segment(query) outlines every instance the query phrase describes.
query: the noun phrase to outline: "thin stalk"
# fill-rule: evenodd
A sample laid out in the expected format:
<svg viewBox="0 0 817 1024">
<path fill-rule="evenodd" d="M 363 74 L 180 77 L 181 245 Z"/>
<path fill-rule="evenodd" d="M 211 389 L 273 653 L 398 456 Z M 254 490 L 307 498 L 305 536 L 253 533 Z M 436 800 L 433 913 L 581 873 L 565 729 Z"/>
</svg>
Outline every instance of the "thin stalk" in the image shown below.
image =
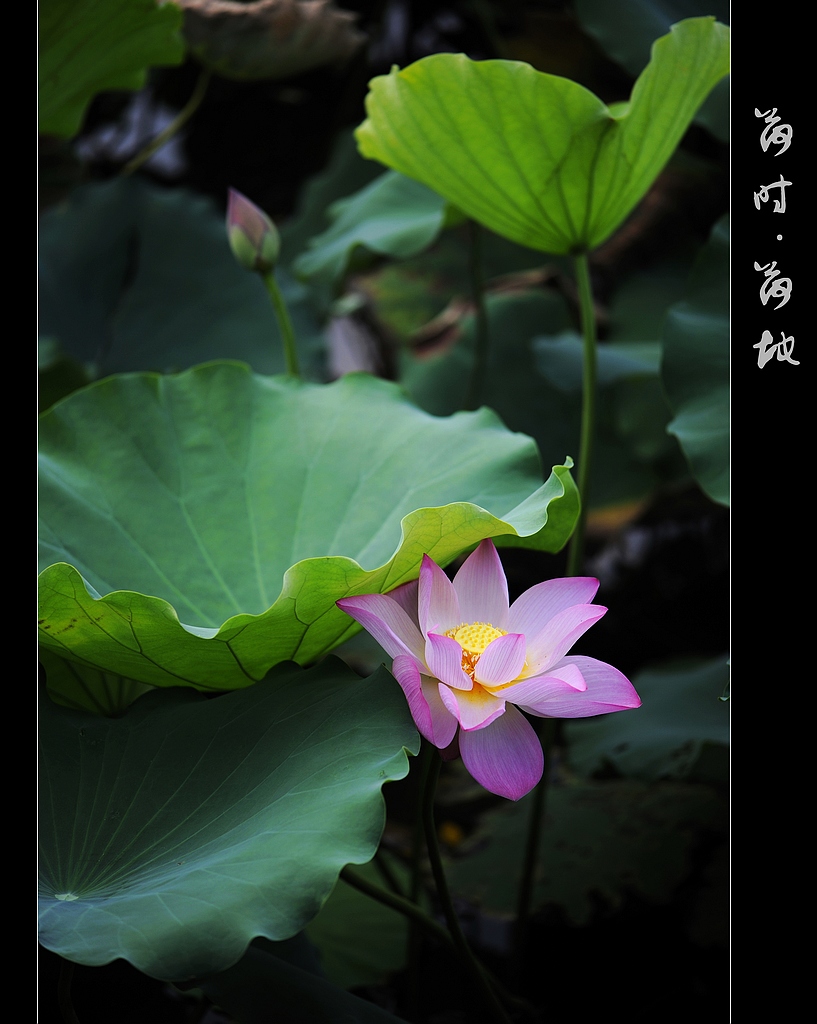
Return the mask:
<svg viewBox="0 0 817 1024">
<path fill-rule="evenodd" d="M 340 872 L 341 879 L 351 886 L 370 897 L 402 914 L 450 946 L 453 946 L 453 941 L 447 929 L 441 925 L 431 917 L 417 904 L 406 898 L 370 882 L 347 865 Z"/>
<path fill-rule="evenodd" d="M 542 820 L 545 809 L 551 753 L 555 736 L 556 722 L 552 719 L 544 719 L 540 736 L 543 748 L 544 766 L 543 775 L 535 788 L 530 812 L 520 886 L 518 894 L 513 946 L 513 963 L 519 972 L 522 963 L 524 946 L 527 935 L 534 874 L 538 856 Z"/>
<path fill-rule="evenodd" d="M 404 895 L 402 887 L 393 872 L 390 866 L 384 857 L 382 847 L 379 847 L 375 854 L 373 862 L 375 866 L 391 891 L 400 896 Z"/>
<path fill-rule="evenodd" d="M 434 796 L 442 762 L 442 758 L 436 757 L 433 761 L 426 783 L 424 796 L 423 815 L 429 859 L 439 898 L 455 948 L 463 964 L 467 968 L 478 991 L 482 992 L 497 1020 L 504 1024 L 511 1024 L 509 1019 L 486 975 L 483 968 L 470 949 L 453 906 L 444 871 L 438 843 L 434 818 Z"/>
<path fill-rule="evenodd" d="M 74 1009 L 71 997 L 71 988 L 74 966 L 73 962 L 63 959 L 60 966 L 60 972 L 58 982 L 58 1002 L 65 1024 L 80 1024 Z"/>
<path fill-rule="evenodd" d="M 475 334 L 474 357 L 464 407 L 467 411 L 478 408 L 482 398 L 487 367 L 489 343 L 488 323 L 485 303 L 482 267 L 482 228 L 476 221 L 469 221 L 469 272 L 473 302 L 475 311 Z"/>
<path fill-rule="evenodd" d="M 419 784 L 412 842 L 410 897 L 415 903 L 419 901 L 421 885 L 422 842 L 424 827 L 423 813 L 425 790 L 434 755 L 434 746 L 423 738 L 420 754 L 420 765 Z"/>
<path fill-rule="evenodd" d="M 578 472 L 578 487 L 581 505 L 579 518 L 570 543 L 567 566 L 567 576 L 579 575 L 583 561 L 588 491 L 595 424 L 597 359 L 595 315 L 587 255 L 583 253 L 576 256 L 574 264 L 578 288 L 580 316 L 583 338 L 583 393 Z M 545 767 L 540 781 L 536 786 L 528 824 L 524 859 L 517 904 L 517 912 L 514 934 L 514 964 L 519 968 L 528 927 L 534 872 L 537 859 L 542 817 L 544 812 L 548 782 L 550 757 L 555 733 L 555 722 L 546 719 L 541 734 Z"/>
<path fill-rule="evenodd" d="M 347 864 L 340 872 L 340 878 L 345 882 L 362 893 L 400 913 L 442 942 L 455 952 L 457 948 L 449 930 L 431 917 L 417 904 L 382 887 L 370 882 Z M 478 965 L 486 980 L 509 1005 L 524 1011 L 535 1017 L 535 1009 L 528 1001 L 512 995 L 506 991 L 499 981 L 483 965 Z"/>
<path fill-rule="evenodd" d="M 121 176 L 130 176 L 144 164 L 175 135 L 176 135 L 198 109 L 206 93 L 211 76 L 211 71 L 203 69 L 200 74 L 193 92 L 187 103 L 175 118 L 122 169 Z"/>
<path fill-rule="evenodd" d="M 423 738 L 419 758 L 420 762 L 419 783 L 412 841 L 410 886 L 409 897 L 414 904 L 419 904 L 422 881 L 421 872 L 423 828 L 423 802 L 426 783 L 434 751 L 432 745 Z M 408 946 L 408 969 L 407 1002 L 411 1018 L 418 1015 L 420 984 L 420 957 L 422 942 L 419 922 L 412 920 L 409 927 Z"/>
<path fill-rule="evenodd" d="M 261 275 L 271 299 L 277 318 L 283 342 L 287 374 L 300 378 L 299 366 L 297 356 L 294 331 L 288 312 L 279 287 L 275 279 L 274 270 Z"/>
<path fill-rule="evenodd" d="M 578 287 L 580 316 L 583 338 L 583 392 L 578 471 L 578 487 L 581 504 L 579 518 L 570 543 L 567 566 L 567 576 L 575 576 L 579 574 L 583 562 L 588 490 L 595 428 L 597 359 L 595 317 L 587 254 L 582 253 L 575 256 L 574 263 Z"/>
</svg>

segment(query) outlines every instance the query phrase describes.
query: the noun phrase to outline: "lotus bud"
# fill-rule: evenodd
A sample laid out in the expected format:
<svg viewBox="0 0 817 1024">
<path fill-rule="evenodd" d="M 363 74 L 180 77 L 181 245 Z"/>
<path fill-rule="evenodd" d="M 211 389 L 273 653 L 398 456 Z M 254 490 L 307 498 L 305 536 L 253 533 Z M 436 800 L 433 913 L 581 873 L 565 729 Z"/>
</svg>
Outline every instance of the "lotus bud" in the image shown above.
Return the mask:
<svg viewBox="0 0 817 1024">
<path fill-rule="evenodd" d="M 230 188 L 227 216 L 227 232 L 230 246 L 239 264 L 246 269 L 264 274 L 272 271 L 278 258 L 280 250 L 280 240 L 278 232 L 273 222 L 264 212 L 241 193 Z"/>
</svg>

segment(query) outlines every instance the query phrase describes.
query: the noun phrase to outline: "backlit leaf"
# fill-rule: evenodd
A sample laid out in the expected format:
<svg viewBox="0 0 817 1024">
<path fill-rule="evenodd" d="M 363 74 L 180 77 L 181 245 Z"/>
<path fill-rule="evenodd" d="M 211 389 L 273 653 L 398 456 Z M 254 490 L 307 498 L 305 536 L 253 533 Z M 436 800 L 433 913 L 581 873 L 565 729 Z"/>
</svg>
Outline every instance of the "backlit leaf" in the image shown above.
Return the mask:
<svg viewBox="0 0 817 1024">
<path fill-rule="evenodd" d="M 510 239 L 535 249 L 563 254 L 596 248 L 617 228 L 649 188 L 674 151 L 697 110 L 714 85 L 728 73 L 728 29 L 710 17 L 682 21 L 654 44 L 651 61 L 635 84 L 629 102 L 611 110 L 597 96 L 573 81 L 537 71 L 527 64 L 501 60 L 473 61 L 462 54 L 436 54 L 372 80 L 366 106 L 368 118 L 356 131 L 361 153 L 429 186 L 469 216 Z"/>
</svg>

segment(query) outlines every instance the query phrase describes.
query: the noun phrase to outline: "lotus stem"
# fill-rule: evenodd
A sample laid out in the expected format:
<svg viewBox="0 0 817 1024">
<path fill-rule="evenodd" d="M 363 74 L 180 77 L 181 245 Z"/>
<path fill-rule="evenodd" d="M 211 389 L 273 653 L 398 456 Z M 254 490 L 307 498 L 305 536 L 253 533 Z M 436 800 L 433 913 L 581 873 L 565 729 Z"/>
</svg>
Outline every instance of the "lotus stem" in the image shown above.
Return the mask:
<svg viewBox="0 0 817 1024">
<path fill-rule="evenodd" d="M 556 731 L 556 723 L 554 719 L 544 719 L 540 735 L 543 749 L 544 765 L 542 777 L 534 790 L 530 811 L 523 864 L 518 895 L 516 918 L 514 926 L 513 953 L 512 961 L 518 971 L 521 971 L 525 941 L 527 934 L 533 889 L 533 878 L 538 857 L 541 828 L 545 808 L 549 777 L 550 760 Z"/>
<path fill-rule="evenodd" d="M 283 297 L 274 275 L 274 269 L 261 275 L 271 299 L 277 318 L 283 342 L 286 367 L 286 372 L 291 376 L 300 377 L 294 331 Z"/>
<path fill-rule="evenodd" d="M 73 977 L 74 963 L 62 958 L 58 983 L 58 1002 L 65 1024 L 79 1024 L 79 1020 L 74 1009 L 71 994 L 71 986 Z"/>
<path fill-rule="evenodd" d="M 452 902 L 440 853 L 434 818 L 434 798 L 442 761 L 442 757 L 434 757 L 427 779 L 424 793 L 423 816 L 429 860 L 434 878 L 437 892 L 455 948 L 463 964 L 469 972 L 478 992 L 483 994 L 496 1019 L 501 1024 L 511 1024 L 508 1017 L 478 960 L 476 959 L 467 942 Z"/>
<path fill-rule="evenodd" d="M 421 870 L 423 829 L 423 804 L 426 784 L 434 751 L 431 744 L 423 738 L 421 742 L 419 773 L 419 783 L 412 841 L 410 889 L 409 895 L 413 904 L 419 904 L 422 884 Z M 412 920 L 409 927 L 408 948 L 408 1005 L 411 1017 L 416 1016 L 419 1003 L 420 979 L 420 954 L 422 942 L 419 922 Z M 450 937 L 446 930 L 446 937 L 450 942 Z"/>
<path fill-rule="evenodd" d="M 578 469 L 578 487 L 581 505 L 579 516 L 569 547 L 567 569 L 567 576 L 579 575 L 583 563 L 584 545 L 592 451 L 595 429 L 597 361 L 595 316 L 587 253 L 576 255 L 574 263 L 578 288 L 580 315 L 583 338 L 583 394 Z"/>
<path fill-rule="evenodd" d="M 385 858 L 383 854 L 383 848 L 379 847 L 375 854 L 373 862 L 383 879 L 391 891 L 400 896 L 404 896 L 403 890 L 399 882 Z"/>
<path fill-rule="evenodd" d="M 349 885 L 386 906 L 404 915 L 427 931 L 451 946 L 453 942 L 448 931 L 431 917 L 417 904 L 406 898 L 370 882 L 348 865 L 340 871 L 340 878 Z"/>
<path fill-rule="evenodd" d="M 471 372 L 464 406 L 465 410 L 474 410 L 478 408 L 482 399 L 488 359 L 489 341 L 488 323 L 485 302 L 482 266 L 482 227 L 472 219 L 469 223 L 469 268 L 472 296 L 475 313 L 474 325 L 475 331 L 474 354 Z"/>
<path fill-rule="evenodd" d="M 581 505 L 579 517 L 568 550 L 567 576 L 575 576 L 580 573 L 584 556 L 584 538 L 588 503 L 587 499 L 595 425 L 597 352 L 595 315 L 587 254 L 583 253 L 575 256 L 575 269 L 578 288 L 580 316 L 583 338 L 583 395 L 578 470 L 578 487 Z M 541 734 L 544 758 L 543 776 L 535 788 L 528 825 L 524 858 L 518 897 L 514 937 L 515 963 L 518 967 L 528 926 L 534 874 L 537 859 L 542 818 L 544 813 L 549 771 L 549 762 L 555 734 L 555 722 L 546 719 Z"/>
<path fill-rule="evenodd" d="M 453 950 L 457 950 L 454 940 L 448 929 L 440 924 L 430 916 L 416 903 L 370 882 L 347 864 L 340 872 L 340 878 L 349 885 L 373 899 L 405 916 Z M 495 977 L 485 967 L 478 965 L 486 980 L 508 1004 L 526 1012 L 530 1015 L 535 1015 L 535 1010 L 528 1001 L 514 996 L 507 992 Z"/>
<path fill-rule="evenodd" d="M 193 92 L 187 103 L 175 118 L 122 169 L 121 176 L 130 176 L 144 164 L 175 135 L 176 135 L 198 109 L 206 93 L 211 76 L 211 70 L 203 69 L 200 74 Z"/>
</svg>

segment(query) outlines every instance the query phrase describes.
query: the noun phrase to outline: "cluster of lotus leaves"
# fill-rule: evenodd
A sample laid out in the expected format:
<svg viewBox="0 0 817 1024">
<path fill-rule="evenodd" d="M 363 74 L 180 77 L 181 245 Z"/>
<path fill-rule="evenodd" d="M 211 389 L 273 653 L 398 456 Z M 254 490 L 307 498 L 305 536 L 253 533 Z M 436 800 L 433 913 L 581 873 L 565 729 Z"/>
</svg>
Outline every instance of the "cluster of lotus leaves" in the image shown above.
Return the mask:
<svg viewBox="0 0 817 1024">
<path fill-rule="evenodd" d="M 176 374 L 130 373 L 107 378 L 69 395 L 42 415 L 40 429 L 40 639 L 48 690 L 41 708 L 41 943 L 69 960 L 95 965 L 122 957 L 146 973 L 165 980 L 217 979 L 244 962 L 252 939 L 283 940 L 295 935 L 321 911 L 344 864 L 368 862 L 377 848 L 385 819 L 381 785 L 404 776 L 420 744 L 401 690 L 385 668 L 363 680 L 328 653 L 359 629 L 336 605 L 338 598 L 392 589 L 417 577 L 424 553 L 444 566 L 485 539 L 554 552 L 565 546 L 580 507 L 568 453 L 544 480 L 535 442 L 511 431 L 488 409 L 438 418 L 417 408 L 397 385 L 358 373 L 324 386 L 255 373 L 243 363 L 217 361 Z M 454 207 L 521 245 L 558 254 L 593 249 L 617 228 L 660 172 L 707 93 L 728 71 L 728 30 L 710 17 L 683 21 L 658 41 L 628 103 L 609 108 L 583 87 L 520 64 L 437 54 L 374 81 L 358 138 L 361 152 L 428 186 Z M 47 108 L 46 129 L 68 136 L 97 88 L 140 85 L 142 51 L 120 83 L 106 65 L 93 68 L 69 103 Z M 181 57 L 168 43 L 171 15 L 131 0 L 156 63 Z M 50 0 L 46 63 L 69 74 L 72 55 L 57 45 L 64 0 Z M 681 378 L 667 359 L 680 414 L 702 393 L 700 380 Z"/>
<path fill-rule="evenodd" d="M 564 545 L 577 519 L 578 498 L 567 460 L 543 481 L 536 445 L 525 435 L 511 433 L 488 409 L 438 418 L 416 408 L 395 384 L 357 373 L 326 386 L 253 373 L 245 364 L 219 361 L 174 375 L 122 374 L 97 382 L 57 403 L 41 417 L 40 531 L 42 554 L 40 632 L 48 689 L 41 708 L 41 943 L 72 961 L 97 965 L 122 957 L 153 977 L 178 980 L 213 974 L 234 966 L 254 938 L 289 939 L 316 917 L 345 863 L 367 863 L 377 848 L 384 822 L 383 783 L 404 776 L 420 742 L 401 691 L 385 667 L 364 680 L 327 652 L 359 628 L 334 602 L 350 594 L 386 591 L 417 576 L 424 552 L 443 565 L 487 537 L 554 551 Z"/>
</svg>

